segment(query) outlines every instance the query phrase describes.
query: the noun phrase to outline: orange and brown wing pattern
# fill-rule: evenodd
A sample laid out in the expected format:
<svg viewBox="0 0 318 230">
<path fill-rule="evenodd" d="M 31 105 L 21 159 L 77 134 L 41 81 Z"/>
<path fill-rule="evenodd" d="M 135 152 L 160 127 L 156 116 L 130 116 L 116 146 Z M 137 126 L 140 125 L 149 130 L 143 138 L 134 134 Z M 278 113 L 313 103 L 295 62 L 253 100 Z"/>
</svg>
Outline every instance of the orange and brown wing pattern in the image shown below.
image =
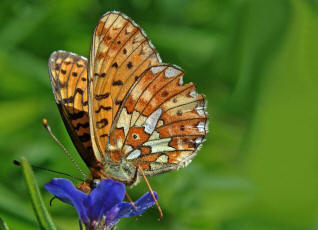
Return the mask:
<svg viewBox="0 0 318 230">
<path fill-rule="evenodd" d="M 93 153 L 89 126 L 87 88 L 87 59 L 75 54 L 63 51 L 58 51 L 51 54 L 49 61 L 49 69 L 50 79 L 55 99 L 64 122 L 70 136 L 75 146 L 88 167 L 91 168 L 97 163 Z"/>
<path fill-rule="evenodd" d="M 183 84 L 183 71 L 175 66 L 162 64 L 157 66 L 150 67 L 138 80 L 130 91 L 119 112 L 116 128 L 112 130 L 110 137 L 110 149 L 121 149 L 120 152 L 123 158 L 137 166 L 142 167 L 147 175 L 152 175 L 183 167 L 190 163 L 204 139 L 207 132 L 207 116 L 204 96 L 196 93 L 196 88 L 193 83 Z"/>
<path fill-rule="evenodd" d="M 150 66 L 158 64 L 161 60 L 157 52 L 140 27 L 128 17 L 118 12 L 107 12 L 100 20 L 95 29 L 90 54 L 89 77 L 89 95 L 90 101 L 89 106 L 91 130 L 94 151 L 98 160 L 102 161 L 105 159 L 104 154 L 108 152 L 107 147 L 109 134 L 115 118 L 122 103 L 133 84 L 137 81 L 139 76 Z"/>
</svg>

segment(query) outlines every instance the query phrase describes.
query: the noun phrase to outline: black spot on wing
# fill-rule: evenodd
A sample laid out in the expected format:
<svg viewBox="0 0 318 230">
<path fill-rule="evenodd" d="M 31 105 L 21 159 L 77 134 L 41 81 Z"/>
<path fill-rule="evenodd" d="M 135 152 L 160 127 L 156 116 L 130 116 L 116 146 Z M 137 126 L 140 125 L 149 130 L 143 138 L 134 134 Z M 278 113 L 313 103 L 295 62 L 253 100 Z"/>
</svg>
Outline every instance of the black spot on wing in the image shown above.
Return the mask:
<svg viewBox="0 0 318 230">
<path fill-rule="evenodd" d="M 94 112 L 99 113 L 102 109 L 108 111 L 112 109 L 111 106 L 102 106 L 102 105 Z"/>
<path fill-rule="evenodd" d="M 127 67 L 129 69 L 131 69 L 133 66 L 132 62 L 128 62 Z"/>
<path fill-rule="evenodd" d="M 96 123 L 96 127 L 99 129 L 103 128 L 108 125 L 108 120 L 105 118 L 97 122 Z"/>
<path fill-rule="evenodd" d="M 86 142 L 92 139 L 91 138 L 91 137 L 89 133 L 85 133 L 82 135 L 78 136 L 81 142 Z"/>
<path fill-rule="evenodd" d="M 120 80 L 116 80 L 118 81 L 113 81 L 112 84 L 114 86 L 119 86 L 123 85 L 123 82 Z"/>
<path fill-rule="evenodd" d="M 64 101 L 62 102 L 66 104 L 70 103 L 74 103 L 74 97 L 72 96 L 68 97 L 70 98 L 65 98 L 61 101 Z"/>
<path fill-rule="evenodd" d="M 109 97 L 109 93 L 104 93 L 106 94 L 95 95 L 95 99 L 101 101 L 99 100 L 105 99 Z"/>
<path fill-rule="evenodd" d="M 77 127 L 74 127 L 75 130 L 79 130 L 82 126 L 82 128 L 88 128 L 89 126 L 89 122 L 87 122 L 83 124 L 81 123 L 79 123 L 75 126 Z"/>
<path fill-rule="evenodd" d="M 122 101 L 116 100 L 115 103 L 117 105 L 121 105 L 122 103 Z"/>
<path fill-rule="evenodd" d="M 75 120 L 83 117 L 85 113 L 84 111 L 81 111 L 77 113 L 70 114 L 70 116 L 69 116 L 71 120 Z"/>
</svg>

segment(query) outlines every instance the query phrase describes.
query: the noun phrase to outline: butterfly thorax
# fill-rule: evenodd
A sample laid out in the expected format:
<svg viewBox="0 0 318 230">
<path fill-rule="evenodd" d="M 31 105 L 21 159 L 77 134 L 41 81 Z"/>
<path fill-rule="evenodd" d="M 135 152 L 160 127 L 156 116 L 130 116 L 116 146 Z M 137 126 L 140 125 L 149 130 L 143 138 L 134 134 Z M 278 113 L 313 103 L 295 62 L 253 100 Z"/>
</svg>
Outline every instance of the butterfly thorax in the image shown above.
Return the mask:
<svg viewBox="0 0 318 230">
<path fill-rule="evenodd" d="M 115 156 L 118 161 L 114 162 L 113 160 L 107 159 L 103 164 L 99 164 L 99 166 L 90 169 L 91 173 L 91 178 L 86 180 L 82 183 L 77 186 L 82 192 L 89 193 L 94 189 L 93 182 L 99 181 L 103 179 L 111 179 L 119 181 L 123 183 L 128 186 L 135 185 L 138 180 L 138 168 L 130 162 L 122 158 L 118 160 L 118 154 L 116 151 L 112 151 L 108 154 L 111 156 Z"/>
<path fill-rule="evenodd" d="M 137 178 L 138 170 L 136 166 L 124 159 L 123 158 L 120 162 L 116 163 L 109 161 L 104 165 L 103 173 L 105 177 L 106 178 L 110 178 L 119 181 L 129 186 L 133 185 L 136 182 Z"/>
<path fill-rule="evenodd" d="M 91 174 L 91 180 L 111 179 L 115 180 L 120 181 L 128 186 L 132 185 L 136 182 L 137 178 L 137 174 L 138 172 L 137 167 L 130 162 L 123 158 L 119 158 L 120 153 L 117 151 L 111 151 L 106 155 L 107 157 L 101 165 L 101 167 L 94 168 L 90 168 Z M 108 156 L 112 156 L 114 158 L 108 158 Z M 113 160 L 115 157 L 116 161 Z"/>
</svg>

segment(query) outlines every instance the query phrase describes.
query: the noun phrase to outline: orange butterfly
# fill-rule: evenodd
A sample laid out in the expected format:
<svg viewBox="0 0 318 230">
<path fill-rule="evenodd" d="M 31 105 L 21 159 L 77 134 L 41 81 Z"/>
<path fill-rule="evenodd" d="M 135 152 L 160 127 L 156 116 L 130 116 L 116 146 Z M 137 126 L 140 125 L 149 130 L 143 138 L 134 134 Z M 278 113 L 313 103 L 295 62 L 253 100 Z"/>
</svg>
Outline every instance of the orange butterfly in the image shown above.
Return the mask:
<svg viewBox="0 0 318 230">
<path fill-rule="evenodd" d="M 88 63 L 85 58 L 69 52 L 61 51 L 54 52 L 49 59 L 49 73 L 55 99 L 69 134 L 80 155 L 90 170 L 92 179 L 98 179 L 109 178 L 120 181 L 128 186 L 136 184 L 140 175 L 150 176 L 187 166 L 195 155 L 204 139 L 207 132 L 207 116 L 204 96 L 197 94 L 193 83 L 183 84 L 182 78 L 184 73 L 181 69 L 173 65 L 163 64 L 156 50 L 143 31 L 135 22 L 121 13 L 112 11 L 105 14 L 100 20 L 95 28 Z M 84 183 L 81 187 L 84 192 L 88 185 Z"/>
</svg>

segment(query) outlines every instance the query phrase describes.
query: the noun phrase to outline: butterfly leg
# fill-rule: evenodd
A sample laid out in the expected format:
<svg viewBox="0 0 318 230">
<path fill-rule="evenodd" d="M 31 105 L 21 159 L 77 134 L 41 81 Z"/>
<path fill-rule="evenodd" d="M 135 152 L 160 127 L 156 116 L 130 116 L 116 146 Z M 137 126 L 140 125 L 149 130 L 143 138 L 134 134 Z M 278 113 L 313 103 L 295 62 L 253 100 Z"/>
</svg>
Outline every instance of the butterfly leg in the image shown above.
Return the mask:
<svg viewBox="0 0 318 230">
<path fill-rule="evenodd" d="M 127 192 L 125 194 L 126 199 L 130 202 L 130 203 L 135 210 L 137 209 L 135 205 L 130 196 L 129 196 Z"/>
<path fill-rule="evenodd" d="M 139 169 L 145 181 L 147 186 L 154 201 L 158 209 L 160 216 L 159 220 L 161 220 L 163 217 L 163 213 L 161 208 L 155 196 L 154 195 L 153 191 L 146 176 L 145 175 L 143 170 L 139 165 Z"/>
<path fill-rule="evenodd" d="M 137 209 L 134 203 L 131 198 L 126 191 L 125 196 L 126 198 L 135 210 L 137 210 Z M 139 217 L 135 216 L 135 219 L 138 220 L 138 218 Z"/>
</svg>

